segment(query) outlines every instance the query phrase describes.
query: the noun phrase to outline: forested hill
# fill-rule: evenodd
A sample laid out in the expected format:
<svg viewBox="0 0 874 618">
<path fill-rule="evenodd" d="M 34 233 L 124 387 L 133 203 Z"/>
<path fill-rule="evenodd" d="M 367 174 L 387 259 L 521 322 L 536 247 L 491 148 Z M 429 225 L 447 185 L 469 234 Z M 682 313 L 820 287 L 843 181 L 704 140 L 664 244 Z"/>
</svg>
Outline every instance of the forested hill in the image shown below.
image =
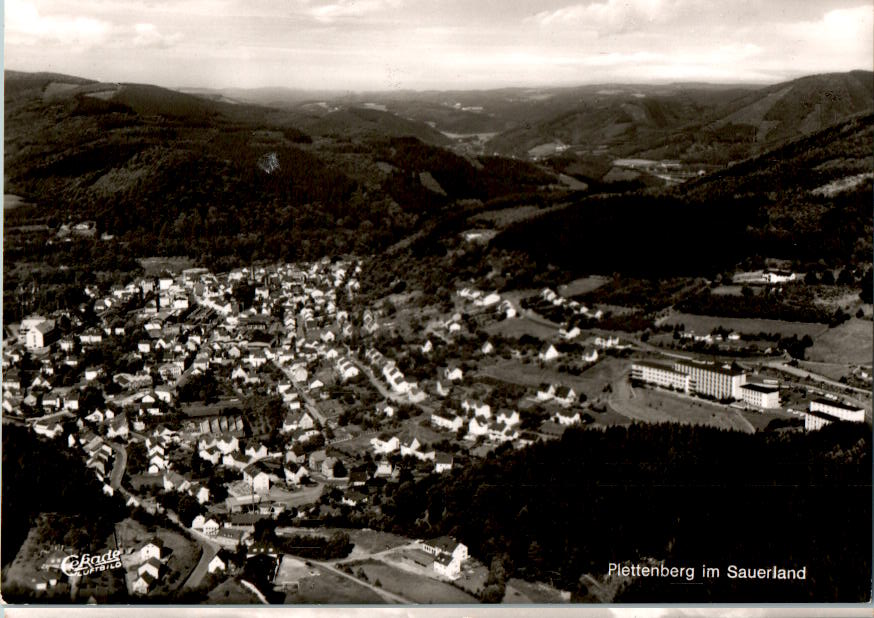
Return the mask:
<svg viewBox="0 0 874 618">
<path fill-rule="evenodd" d="M 345 115 L 345 122 L 359 125 L 336 128 L 331 136 L 314 139 L 296 127 L 296 115 L 276 109 L 217 101 L 146 85 L 101 83 L 51 74 L 26 74 L 6 73 L 5 112 L 5 193 L 14 193 L 33 205 L 6 212 L 7 227 L 44 222 L 54 229 L 64 223 L 95 221 L 97 234 L 115 235 L 115 244 L 103 247 L 137 257 L 148 255 L 190 255 L 213 267 L 252 260 L 310 258 L 350 251 L 375 252 L 412 232 L 425 218 L 439 215 L 439 210 L 467 197 L 488 200 L 511 193 L 531 191 L 555 182 L 555 175 L 523 162 L 466 159 L 406 135 L 433 131 L 426 125 L 373 111 Z"/>
<path fill-rule="evenodd" d="M 823 259 L 854 266 L 870 264 L 872 248 L 871 194 L 874 163 L 874 117 L 868 113 L 713 174 L 664 191 L 578 199 L 566 208 L 517 223 L 495 239 L 496 246 L 526 252 L 541 268 L 553 263 L 571 271 L 579 269 L 607 274 L 615 272 L 648 275 L 712 275 L 751 255 L 770 256 L 805 262 Z"/>
<path fill-rule="evenodd" d="M 678 585 L 657 578 L 626 583 L 615 602 L 863 602 L 871 600 L 871 456 L 870 427 L 836 423 L 819 432 L 742 434 L 697 426 L 637 425 L 600 430 L 568 429 L 560 440 L 540 443 L 519 452 L 503 446 L 480 464 L 401 486 L 390 504 L 383 505 L 395 524 L 416 535 L 452 534 L 469 546 L 472 555 L 490 565 L 497 558 L 508 577 L 519 576 L 536 581 L 551 581 L 575 592 L 577 600 L 586 600 L 589 591 L 581 575 L 604 576 L 609 562 L 663 561 L 670 566 L 696 566 L 698 585 Z M 733 580 L 724 576 L 729 564 L 751 567 L 807 568 L 808 580 L 794 583 Z M 703 581 L 699 568 L 704 564 L 721 567 L 722 578 Z"/>
</svg>

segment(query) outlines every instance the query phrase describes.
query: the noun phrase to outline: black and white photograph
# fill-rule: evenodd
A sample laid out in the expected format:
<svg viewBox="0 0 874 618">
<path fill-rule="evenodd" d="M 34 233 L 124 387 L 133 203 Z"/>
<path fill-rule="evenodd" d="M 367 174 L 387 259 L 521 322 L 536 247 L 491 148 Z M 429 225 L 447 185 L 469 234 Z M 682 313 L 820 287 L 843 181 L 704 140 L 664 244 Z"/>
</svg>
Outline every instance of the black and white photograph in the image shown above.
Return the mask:
<svg viewBox="0 0 874 618">
<path fill-rule="evenodd" d="M 271 615 L 276 605 L 314 616 L 488 616 L 494 615 L 705 616 L 712 605 L 736 616 L 791 614 L 841 603 L 833 617 L 870 615 L 872 600 L 872 388 L 874 342 L 874 2 L 858 0 L 5 0 L 4 5 L 0 594 L 8 616 L 100 615 L 128 605 L 131 615 L 207 615 Z"/>
</svg>

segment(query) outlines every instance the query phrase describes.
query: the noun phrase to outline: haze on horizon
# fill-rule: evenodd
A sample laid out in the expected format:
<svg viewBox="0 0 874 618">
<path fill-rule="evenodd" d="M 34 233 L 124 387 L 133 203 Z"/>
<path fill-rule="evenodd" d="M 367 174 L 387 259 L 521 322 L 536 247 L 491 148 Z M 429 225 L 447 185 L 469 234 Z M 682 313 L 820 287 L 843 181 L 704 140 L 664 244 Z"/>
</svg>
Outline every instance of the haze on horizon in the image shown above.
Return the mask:
<svg viewBox="0 0 874 618">
<path fill-rule="evenodd" d="M 719 0 L 451 0 L 210 0 L 7 0 L 5 7 L 5 68 L 27 71 L 51 71 L 106 81 L 144 82 L 170 87 L 246 88 L 279 87 L 326 90 L 463 89 L 603 83 L 654 83 L 695 81 L 730 83 L 773 83 L 809 74 L 874 68 L 874 6 L 867 0 L 736 0 L 728 4 Z"/>
</svg>

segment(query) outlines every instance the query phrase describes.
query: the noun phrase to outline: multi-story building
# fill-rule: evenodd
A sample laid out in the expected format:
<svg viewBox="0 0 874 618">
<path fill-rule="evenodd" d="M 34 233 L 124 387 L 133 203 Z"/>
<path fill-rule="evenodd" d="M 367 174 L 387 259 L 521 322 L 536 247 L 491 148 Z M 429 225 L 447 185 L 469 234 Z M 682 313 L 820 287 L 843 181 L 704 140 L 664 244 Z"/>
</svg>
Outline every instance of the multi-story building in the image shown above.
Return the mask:
<svg viewBox="0 0 874 618">
<path fill-rule="evenodd" d="M 811 431 L 819 429 L 835 421 L 861 422 L 865 422 L 865 409 L 861 407 L 841 402 L 842 401 L 821 398 L 816 400 L 812 400 L 809 405 L 809 409 L 805 414 L 805 430 Z"/>
<path fill-rule="evenodd" d="M 771 386 L 760 384 L 748 383 L 741 386 L 740 390 L 742 399 L 747 405 L 765 409 L 780 407 L 779 392 L 779 388 L 775 386 Z"/>
<path fill-rule="evenodd" d="M 674 371 L 689 375 L 692 382 L 692 388 L 697 394 L 710 396 L 716 399 L 735 399 L 739 401 L 742 397 L 741 388 L 746 382 L 746 376 L 745 372 L 728 367 L 691 360 L 682 360 L 674 363 Z"/>
<path fill-rule="evenodd" d="M 675 370 L 670 366 L 649 361 L 642 360 L 633 362 L 631 369 L 631 379 L 664 387 L 677 389 L 687 393 L 691 392 L 691 377 L 688 375 Z"/>
</svg>

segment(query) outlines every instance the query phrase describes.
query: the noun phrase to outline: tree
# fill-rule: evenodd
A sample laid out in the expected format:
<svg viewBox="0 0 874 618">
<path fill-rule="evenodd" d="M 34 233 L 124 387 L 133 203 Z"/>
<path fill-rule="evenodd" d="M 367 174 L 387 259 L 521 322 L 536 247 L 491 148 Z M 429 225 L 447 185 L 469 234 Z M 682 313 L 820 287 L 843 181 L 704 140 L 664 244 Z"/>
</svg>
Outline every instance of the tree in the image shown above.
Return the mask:
<svg viewBox="0 0 874 618">
<path fill-rule="evenodd" d="M 840 272 L 837 279 L 837 284 L 842 285 L 849 286 L 854 285 L 855 281 L 851 268 L 845 266 Z"/>
<path fill-rule="evenodd" d="M 835 285 L 835 280 L 834 275 L 832 270 L 826 269 L 823 273 L 821 277 L 821 283 L 825 285 Z"/>
<path fill-rule="evenodd" d="M 345 466 L 341 460 L 337 459 L 333 467 L 333 476 L 336 478 L 342 478 L 347 476 L 348 472 Z"/>
</svg>

